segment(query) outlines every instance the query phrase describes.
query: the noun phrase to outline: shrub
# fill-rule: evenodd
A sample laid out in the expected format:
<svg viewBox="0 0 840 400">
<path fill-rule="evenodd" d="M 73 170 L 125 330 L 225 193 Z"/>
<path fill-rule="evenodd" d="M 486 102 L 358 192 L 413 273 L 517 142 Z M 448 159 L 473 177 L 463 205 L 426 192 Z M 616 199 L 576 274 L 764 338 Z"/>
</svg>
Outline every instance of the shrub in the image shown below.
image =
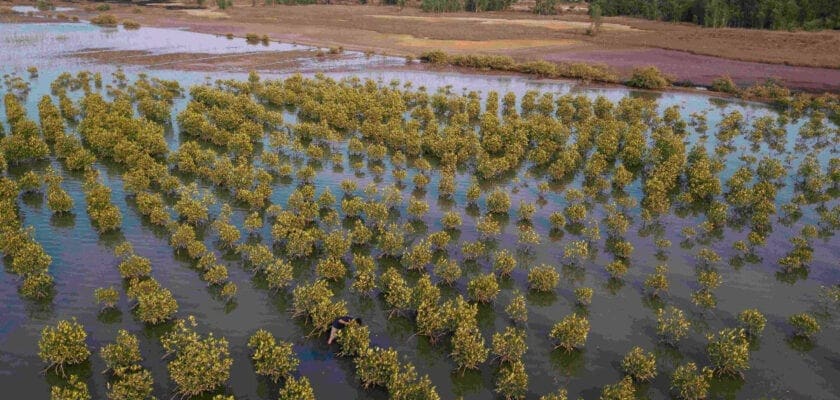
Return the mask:
<svg viewBox="0 0 840 400">
<path fill-rule="evenodd" d="M 797 336 L 810 339 L 810 338 L 821 330 L 820 325 L 814 317 L 807 313 L 801 313 L 790 316 L 788 320 L 790 324 L 794 329 L 794 335 Z"/>
<path fill-rule="evenodd" d="M 513 297 L 508 305 L 506 306 L 505 311 L 512 320 L 519 323 L 524 323 L 527 321 L 528 315 L 527 307 L 525 298 L 522 294 L 517 292 Z"/>
<path fill-rule="evenodd" d="M 362 382 L 365 388 L 375 386 L 386 387 L 399 370 L 399 362 L 397 352 L 391 348 L 385 349 L 376 347 L 368 349 L 356 357 L 356 374 Z"/>
<path fill-rule="evenodd" d="M 713 79 L 711 87 L 713 91 L 732 94 L 736 94 L 741 91 L 730 76 L 726 75 Z"/>
<path fill-rule="evenodd" d="M 656 359 L 654 353 L 645 353 L 643 349 L 637 346 L 627 353 L 621 362 L 621 366 L 624 372 L 635 380 L 642 382 L 652 380 L 656 375 Z"/>
<path fill-rule="evenodd" d="M 146 400 L 153 399 L 152 394 L 154 381 L 150 372 L 136 365 L 134 365 L 122 373 L 117 380 L 109 383 L 109 390 L 107 395 L 109 400 Z"/>
<path fill-rule="evenodd" d="M 140 362 L 142 358 L 137 337 L 123 329 L 119 329 L 115 342 L 106 345 L 100 349 L 100 355 L 106 365 L 107 369 L 117 374 L 120 374 L 129 367 Z"/>
<path fill-rule="evenodd" d="M 743 371 L 749 368 L 749 344 L 746 339 L 746 335 L 743 329 L 728 328 L 720 331 L 715 335 L 708 335 L 707 352 L 715 373 L 719 375 L 727 375 L 743 377 Z"/>
<path fill-rule="evenodd" d="M 105 26 L 110 27 L 114 27 L 118 25 L 118 21 L 115 15 L 109 14 L 99 14 L 91 19 L 91 23 L 95 25 Z"/>
<path fill-rule="evenodd" d="M 441 223 L 446 229 L 453 230 L 458 228 L 462 225 L 462 220 L 460 214 L 456 211 L 452 210 L 447 212 L 443 215 L 441 219 Z"/>
<path fill-rule="evenodd" d="M 94 296 L 98 304 L 102 305 L 103 308 L 114 308 L 119 300 L 119 293 L 116 288 L 112 287 L 107 288 L 98 288 L 94 290 Z"/>
<path fill-rule="evenodd" d="M 422 61 L 427 62 L 433 64 L 448 64 L 448 55 L 444 51 L 438 50 L 432 50 L 434 51 L 429 51 L 421 54 L 419 58 Z"/>
<path fill-rule="evenodd" d="M 532 10 L 535 14 L 548 15 L 552 15 L 556 14 L 556 6 L 557 0 L 537 0 Z"/>
<path fill-rule="evenodd" d="M 461 277 L 462 273 L 461 269 L 456 260 L 450 260 L 445 258 L 441 258 L 436 263 L 434 269 L 434 274 L 442 280 L 446 285 L 451 285 Z"/>
<path fill-rule="evenodd" d="M 227 339 L 221 338 L 215 338 L 212 333 L 206 336 L 200 335 L 191 328 L 195 326 L 194 319 L 190 318 L 192 327 L 188 327 L 185 320 L 178 320 L 173 330 L 161 337 L 161 343 L 168 354 L 175 354 L 175 358 L 167 365 L 170 377 L 177 387 L 176 393 L 184 397 L 196 396 L 212 391 L 225 384 L 229 377 L 233 360 L 230 356 Z"/>
<path fill-rule="evenodd" d="M 255 372 L 259 375 L 265 376 L 275 383 L 282 378 L 288 378 L 291 373 L 297 368 L 299 362 L 290 343 L 281 342 L 277 344 L 274 337 L 266 330 L 260 329 L 249 338 L 248 345 L 252 352 L 252 359 L 254 363 Z"/>
<path fill-rule="evenodd" d="M 340 355 L 345 356 L 355 357 L 366 352 L 370 345 L 370 332 L 368 327 L 366 326 L 359 325 L 353 322 L 340 331 L 337 340 L 341 348 Z"/>
<path fill-rule="evenodd" d="M 681 339 L 687 335 L 690 327 L 690 323 L 686 318 L 684 313 L 681 309 L 671 306 L 666 308 L 657 310 L 657 333 L 663 341 L 671 345 L 675 345 Z"/>
<path fill-rule="evenodd" d="M 508 326 L 503 333 L 494 333 L 492 340 L 492 353 L 503 363 L 508 363 L 520 360 L 523 355 L 527 350 L 526 337 L 526 333 L 524 329 L 520 329 Z"/>
<path fill-rule="evenodd" d="M 511 205 L 510 196 L 504 191 L 500 190 L 496 190 L 490 194 L 487 198 L 487 207 L 489 212 L 497 214 L 503 214 L 507 213 Z"/>
<path fill-rule="evenodd" d="M 484 345 L 484 340 L 478 328 L 470 324 L 462 323 L 456 329 L 452 339 L 452 351 L 451 356 L 460 369 L 477 369 L 480 364 L 487 360 L 489 350 Z"/>
<path fill-rule="evenodd" d="M 644 89 L 663 89 L 671 85 L 671 79 L 654 66 L 650 66 L 644 67 L 635 68 L 632 73 L 630 78 L 626 83 L 627 86 Z"/>
<path fill-rule="evenodd" d="M 603 389 L 599 400 L 633 400 L 636 398 L 635 393 L 635 388 L 631 377 L 625 376 L 620 382 L 610 385 L 606 385 Z"/>
<path fill-rule="evenodd" d="M 515 399 L 524 399 L 527 392 L 528 384 L 528 377 L 524 363 L 518 359 L 504 365 L 500 369 L 497 378 L 495 391 L 506 399 L 510 400 Z"/>
<path fill-rule="evenodd" d="M 549 336 L 557 342 L 555 348 L 562 348 L 564 351 L 569 352 L 581 347 L 585 344 L 590 328 L 590 323 L 585 317 L 572 314 L 567 316 L 562 320 L 554 325 L 551 330 Z"/>
<path fill-rule="evenodd" d="M 585 288 L 575 288 L 574 292 L 577 304 L 581 306 L 587 306 L 591 304 L 592 297 L 594 292 L 592 288 L 588 288 L 584 287 Z"/>
<path fill-rule="evenodd" d="M 530 288 L 535 291 L 542 292 L 552 292 L 559 283 L 560 275 L 553 266 L 543 264 L 534 267 L 529 271 L 528 278 L 528 283 Z"/>
<path fill-rule="evenodd" d="M 38 343 L 39 351 L 38 355 L 48 365 L 46 369 L 56 368 L 64 376 L 64 366 L 78 364 L 83 362 L 88 359 L 90 352 L 85 344 L 85 340 L 87 335 L 82 325 L 76 322 L 75 318 L 70 320 L 61 320 L 54 326 L 45 326 L 41 332 L 41 337 Z"/>
<path fill-rule="evenodd" d="M 472 300 L 484 303 L 490 302 L 494 300 L 500 291 L 498 282 L 495 274 L 489 273 L 490 274 L 481 275 L 471 280 L 468 284 L 468 291 L 469 295 Z"/>
<path fill-rule="evenodd" d="M 137 22 L 129 19 L 130 20 L 124 20 L 122 23 L 124 28 L 128 30 L 135 30 L 140 28 L 141 27 L 140 23 Z"/>
<path fill-rule="evenodd" d="M 706 399 L 712 376 L 712 370 L 706 367 L 699 371 L 695 363 L 690 362 L 676 367 L 671 379 L 671 389 L 676 391 L 679 398 L 685 400 L 699 400 Z"/>
<path fill-rule="evenodd" d="M 494 257 L 493 267 L 494 271 L 498 273 L 502 277 L 509 277 L 512 273 L 516 266 L 516 260 L 510 252 L 505 249 L 495 252 Z"/>
<path fill-rule="evenodd" d="M 285 382 L 283 387 L 279 391 L 279 400 L 316 400 L 315 395 L 308 378 L 304 377 L 297 378 L 289 377 Z"/>
<path fill-rule="evenodd" d="M 52 387 L 50 398 L 52 400 L 89 400 L 91 399 L 87 384 L 76 375 L 71 375 L 66 385 L 57 385 Z"/>
<path fill-rule="evenodd" d="M 760 336 L 766 325 L 766 317 L 761 312 L 756 309 L 747 309 L 738 314 L 738 319 L 740 322 L 742 327 L 747 335 L 754 337 Z"/>
<path fill-rule="evenodd" d="M 26 298 L 37 300 L 44 300 L 52 296 L 53 292 L 54 278 L 48 273 L 43 271 L 26 275 L 20 289 L 20 293 Z"/>
</svg>

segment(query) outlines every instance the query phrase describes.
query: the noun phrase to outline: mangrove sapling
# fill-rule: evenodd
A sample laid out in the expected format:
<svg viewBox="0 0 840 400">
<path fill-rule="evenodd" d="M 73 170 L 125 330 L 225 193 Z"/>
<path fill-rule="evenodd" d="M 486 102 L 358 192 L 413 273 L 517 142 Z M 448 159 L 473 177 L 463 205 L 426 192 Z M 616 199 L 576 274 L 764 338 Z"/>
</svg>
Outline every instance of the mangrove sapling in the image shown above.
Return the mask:
<svg viewBox="0 0 840 400">
<path fill-rule="evenodd" d="M 525 365 L 521 360 L 517 359 L 500 367 L 496 382 L 495 392 L 499 394 L 508 400 L 520 399 L 524 399 L 527 392 L 528 384 L 528 376 L 525 369 Z"/>
<path fill-rule="evenodd" d="M 87 384 L 84 380 L 80 379 L 77 375 L 73 374 L 68 380 L 66 385 L 56 385 L 51 387 L 50 400 L 90 400 L 91 398 Z"/>
<path fill-rule="evenodd" d="M 316 273 L 318 277 L 333 281 L 337 281 L 342 279 L 345 277 L 347 269 L 342 260 L 335 256 L 330 255 L 319 261 L 316 267 Z"/>
<path fill-rule="evenodd" d="M 111 308 L 115 307 L 119 300 L 119 293 L 116 288 L 112 287 L 105 288 L 101 287 L 94 290 L 94 296 L 97 303 L 101 305 L 102 310 Z"/>
<path fill-rule="evenodd" d="M 526 343 L 526 333 L 524 329 L 507 326 L 503 333 L 497 332 L 493 334 L 492 341 L 492 354 L 502 363 L 510 363 L 521 359 L 528 347 Z"/>
<path fill-rule="evenodd" d="M 821 328 L 817 320 L 811 315 L 807 313 L 800 313 L 789 316 L 788 323 L 794 328 L 794 335 L 801 338 L 810 339 L 821 330 Z"/>
<path fill-rule="evenodd" d="M 655 268 L 655 272 L 647 277 L 644 282 L 644 285 L 649 295 L 654 298 L 659 297 L 663 293 L 667 293 L 669 288 L 669 282 L 667 277 L 668 269 L 668 265 L 660 265 Z"/>
<path fill-rule="evenodd" d="M 47 326 L 43 328 L 38 345 L 39 350 L 38 355 L 44 362 L 48 364 L 44 371 L 55 368 L 64 377 L 64 367 L 81 363 L 88 359 L 90 352 L 87 347 L 85 341 L 87 334 L 82 326 L 74 318 L 70 320 L 61 320 L 54 326 Z"/>
<path fill-rule="evenodd" d="M 481 275 L 471 280 L 468 284 L 468 290 L 469 296 L 472 300 L 483 303 L 493 302 L 500 291 L 498 282 L 495 274 L 490 273 L 488 274 Z"/>
<path fill-rule="evenodd" d="M 742 327 L 747 335 L 754 338 L 760 336 L 766 325 L 766 318 L 758 309 L 746 309 L 738 314 L 738 319 Z"/>
<path fill-rule="evenodd" d="M 584 346 L 590 329 L 590 323 L 586 317 L 572 314 L 565 317 L 553 326 L 549 334 L 550 338 L 554 339 L 556 343 L 555 348 L 561 348 L 566 352 L 570 352 Z"/>
<path fill-rule="evenodd" d="M 191 316 L 188 321 L 178 320 L 172 330 L 161 337 L 161 343 L 166 353 L 165 358 L 172 355 L 176 356 L 167 365 L 170 377 L 177 387 L 175 392 L 182 396 L 194 396 L 213 391 L 227 382 L 233 361 L 229 353 L 228 341 L 223 338 L 217 338 L 211 333 L 207 335 L 198 334 L 194 329 L 196 325 L 194 320 Z"/>
<path fill-rule="evenodd" d="M 662 341 L 674 347 L 676 343 L 687 335 L 691 325 L 684 313 L 681 309 L 671 306 L 666 308 L 661 308 L 657 310 L 657 333 L 660 337 Z"/>
<path fill-rule="evenodd" d="M 341 330 L 337 339 L 341 349 L 339 353 L 340 356 L 351 357 L 356 357 L 366 352 L 370 346 L 370 332 L 368 327 L 363 325 L 358 325 L 354 321 Z"/>
<path fill-rule="evenodd" d="M 530 289 L 539 292 L 550 292 L 554 290 L 559 283 L 560 275 L 554 267 L 546 264 L 542 264 L 531 268 L 528 274 L 528 284 Z"/>
<path fill-rule="evenodd" d="M 208 285 L 221 285 L 228 280 L 228 271 L 225 266 L 220 264 L 216 264 L 206 270 L 202 276 L 202 279 L 207 282 Z"/>
<path fill-rule="evenodd" d="M 673 374 L 671 380 L 671 389 L 674 390 L 679 398 L 685 400 L 701 400 L 707 398 L 710 381 L 713 375 L 713 371 L 707 367 L 698 370 L 697 366 L 692 362 L 677 366 Z"/>
<path fill-rule="evenodd" d="M 399 371 L 399 364 L 398 355 L 396 351 L 390 348 L 384 349 L 377 347 L 372 347 L 361 353 L 355 358 L 356 370 L 356 374 L 362 382 L 363 386 L 367 388 L 374 386 L 386 387 L 390 384 L 391 380 Z"/>
<path fill-rule="evenodd" d="M 109 382 L 107 395 L 109 400 L 154 400 L 152 394 L 154 381 L 150 372 L 136 364 L 125 369 L 118 375 L 116 380 Z"/>
<path fill-rule="evenodd" d="M 498 189 L 487 196 L 487 208 L 489 213 L 498 214 L 504 214 L 508 213 L 511 205 L 511 201 L 509 196 L 507 192 Z"/>
<path fill-rule="evenodd" d="M 461 216 L 458 212 L 454 210 L 450 210 L 444 214 L 441 218 L 441 223 L 445 228 L 449 230 L 453 230 L 457 229 L 461 226 L 462 222 Z"/>
<path fill-rule="evenodd" d="M 452 351 L 450 355 L 455 363 L 458 365 L 458 369 L 462 371 L 469 369 L 476 369 L 488 358 L 489 350 L 485 346 L 485 342 L 477 326 L 464 322 L 458 324 L 452 339 Z"/>
<path fill-rule="evenodd" d="M 295 355 L 291 344 L 283 342 L 277 344 L 272 334 L 265 330 L 260 329 L 249 338 L 248 345 L 252 352 L 252 359 L 254 364 L 255 372 L 259 375 L 265 376 L 275 383 L 282 378 L 288 378 L 293 371 L 297 369 L 299 362 Z"/>
<path fill-rule="evenodd" d="M 546 394 L 539 397 L 539 400 L 568 400 L 567 390 L 562 388 L 552 393 Z"/>
<path fill-rule="evenodd" d="M 506 249 L 502 249 L 495 252 L 493 258 L 493 268 L 495 272 L 499 274 L 500 277 L 510 277 L 517 264 L 516 260 L 510 252 Z"/>
<path fill-rule="evenodd" d="M 707 352 L 712 366 L 716 375 L 728 375 L 743 378 L 743 371 L 749 368 L 749 343 L 743 329 L 728 328 L 720 331 L 716 334 L 712 335 L 707 335 L 708 342 L 707 347 Z"/>
<path fill-rule="evenodd" d="M 622 370 L 636 381 L 643 382 L 653 379 L 656 375 L 656 359 L 653 353 L 645 353 L 643 349 L 637 346 L 625 355 L 621 363 Z"/>
<path fill-rule="evenodd" d="M 139 346 L 139 342 L 136 336 L 121 328 L 117 334 L 115 341 L 104 346 L 100 350 L 100 355 L 106 365 L 106 369 L 103 373 L 111 372 L 117 375 L 121 375 L 125 371 L 131 366 L 139 363 L 142 359 Z"/>
<path fill-rule="evenodd" d="M 436 262 L 433 273 L 445 284 L 450 286 L 460 278 L 462 274 L 461 268 L 455 260 L 441 258 Z"/>
<path fill-rule="evenodd" d="M 299 378 L 290 377 L 285 381 L 283 386 L 279 391 L 279 400 L 315 400 L 316 398 L 308 378 L 304 376 Z"/>
<path fill-rule="evenodd" d="M 632 400 L 636 398 L 635 389 L 632 378 L 629 376 L 625 376 L 622 380 L 615 384 L 606 385 L 603 389 L 599 400 Z"/>
<path fill-rule="evenodd" d="M 516 291 L 513 296 L 510 302 L 505 309 L 506 314 L 515 322 L 520 324 L 524 324 L 528 318 L 528 314 L 526 302 L 524 295 Z"/>
<path fill-rule="evenodd" d="M 581 288 L 575 288 L 574 292 L 576 300 L 576 304 L 582 307 L 586 307 L 590 305 L 592 300 L 593 294 L 594 292 L 592 288 L 585 287 Z"/>
</svg>

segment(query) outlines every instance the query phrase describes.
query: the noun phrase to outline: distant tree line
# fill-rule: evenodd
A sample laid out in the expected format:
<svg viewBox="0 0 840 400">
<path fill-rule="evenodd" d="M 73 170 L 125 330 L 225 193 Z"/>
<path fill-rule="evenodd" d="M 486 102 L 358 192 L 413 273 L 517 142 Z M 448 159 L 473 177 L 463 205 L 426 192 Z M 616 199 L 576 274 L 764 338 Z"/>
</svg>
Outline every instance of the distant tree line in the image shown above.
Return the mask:
<svg viewBox="0 0 840 400">
<path fill-rule="evenodd" d="M 810 30 L 829 29 L 840 29 L 840 0 L 593 0 L 591 5 L 598 5 L 605 16 L 625 15 L 676 22 L 691 22 L 709 27 L 734 27 L 781 30 L 802 29 Z"/>
<path fill-rule="evenodd" d="M 420 6 L 423 11 L 430 12 L 445 12 L 468 11 L 478 12 L 481 11 L 498 11 L 507 9 L 515 0 L 422 0 Z"/>
</svg>

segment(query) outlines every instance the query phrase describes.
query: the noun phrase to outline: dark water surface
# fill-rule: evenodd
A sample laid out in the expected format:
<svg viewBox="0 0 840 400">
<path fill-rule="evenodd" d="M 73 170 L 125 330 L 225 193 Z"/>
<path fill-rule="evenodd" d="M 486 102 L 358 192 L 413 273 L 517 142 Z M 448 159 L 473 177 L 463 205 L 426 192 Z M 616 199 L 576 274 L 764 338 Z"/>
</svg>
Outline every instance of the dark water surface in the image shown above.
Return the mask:
<svg viewBox="0 0 840 400">
<path fill-rule="evenodd" d="M 667 252 L 671 290 L 665 301 L 686 311 L 693 324 L 691 333 L 674 349 L 657 342 L 655 306 L 642 292 L 642 281 L 661 262 L 637 212 L 626 237 L 635 248 L 623 287 L 610 286 L 604 267 L 611 259 L 602 251 L 579 270 L 563 269 L 563 280 L 553 296 L 529 295 L 528 350 L 524 357 L 530 379 L 528 399 L 566 386 L 571 398 L 596 399 L 602 387 L 622 379 L 620 360 L 636 344 L 657 354 L 659 375 L 652 383 L 638 386 L 639 398 L 669 399 L 670 375 L 676 365 L 689 360 L 707 366 L 705 334 L 737 325 L 736 315 L 745 308 L 757 308 L 768 317 L 768 327 L 754 345 L 744 381 L 720 379 L 713 382 L 711 398 L 840 399 L 840 322 L 817 305 L 818 287 L 840 283 L 840 240 L 835 236 L 814 239 L 814 254 L 807 277 L 791 284 L 779 278 L 777 260 L 791 248 L 788 239 L 819 218 L 809 205 L 801 219 L 789 227 L 776 222 L 766 246 L 757 249 L 760 261 L 733 267 L 725 263 L 737 254 L 730 244 L 745 237 L 748 229 L 725 229 L 724 239 L 707 244 L 725 260 L 719 267 L 724 282 L 715 292 L 719 304 L 713 312 L 701 313 L 689 298 L 696 286 L 694 268 L 698 244 L 689 249 L 680 247 L 682 228 L 703 222 L 702 215 L 668 216 L 661 219 L 664 236 L 674 244 Z M 69 216 L 53 217 L 41 195 L 24 195 L 19 201 L 25 226 L 34 226 L 36 238 L 53 259 L 50 271 L 56 282 L 56 296 L 49 305 L 24 301 L 17 293 L 18 277 L 8 272 L 0 273 L 0 387 L 14 398 L 46 399 L 55 376 L 38 374 L 44 366 L 36 355 L 40 329 L 61 319 L 75 317 L 85 326 L 92 355 L 89 362 L 75 370 L 87 378 L 94 399 L 105 398 L 106 380 L 98 349 L 115 338 L 118 329 L 126 329 L 140 337 L 145 367 L 153 372 L 156 397 L 167 400 L 174 386 L 169 380 L 158 339 L 161 328 L 149 328 L 133 319 L 124 297 L 116 312 L 100 313 L 92 295 L 95 287 L 122 285 L 112 247 L 128 239 L 139 254 L 152 260 L 154 277 L 174 294 L 180 306 L 178 316 L 196 315 L 200 330 L 228 338 L 234 360 L 227 391 L 238 399 L 275 399 L 277 386 L 255 376 L 245 342 L 259 328 L 269 329 L 277 338 L 295 343 L 301 374 L 309 378 L 319 399 L 387 398 L 385 391 L 361 389 L 351 361 L 333 356 L 338 347 L 325 345 L 325 337 L 306 339 L 307 328 L 290 317 L 291 295 L 269 293 L 265 285 L 243 268 L 238 257 L 219 253 L 239 291 L 233 304 L 226 304 L 204 283 L 188 261 L 173 253 L 166 233 L 143 220 L 123 190 L 121 167 L 101 162 L 95 165 L 112 191 L 112 200 L 124 213 L 121 232 L 99 236 L 88 219 L 79 175 L 65 174 L 62 186 L 75 198 L 74 210 Z M 37 119 L 36 101 L 50 90 L 49 83 L 62 72 L 101 71 L 108 82 L 115 67 L 61 57 L 62 52 L 98 47 L 173 52 L 176 45 L 157 41 L 161 37 L 190 37 L 184 45 L 189 51 L 223 53 L 254 50 L 240 41 L 238 45 L 210 35 L 146 28 L 136 32 L 108 31 L 85 24 L 0 24 L 0 72 L 26 76 L 25 67 L 35 64 L 39 69 L 26 103 L 31 118 Z M 359 60 L 351 70 L 327 71 L 334 77 L 356 75 L 388 82 L 394 79 L 433 89 L 450 85 L 453 91 L 513 91 L 520 96 L 532 88 L 557 94 L 573 92 L 617 100 L 625 96 L 654 96 L 662 109 L 678 104 L 684 117 L 706 110 L 711 133 L 724 114 L 739 109 L 747 121 L 776 112 L 764 105 L 682 93 L 646 93 L 617 88 L 588 88 L 565 82 L 532 80 L 524 77 L 472 75 L 372 68 Z M 414 335 L 414 324 L 406 318 L 387 319 L 381 299 L 361 299 L 349 292 L 350 278 L 335 285 L 353 315 L 361 316 L 371 328 L 373 345 L 391 346 L 432 379 L 443 399 L 494 399 L 495 363 L 487 362 L 478 372 L 455 372 L 447 339 L 435 346 Z M 553 349 L 547 334 L 554 323 L 576 310 L 573 289 L 582 285 L 596 289 L 588 311 L 592 329 L 584 350 L 568 355 Z M 521 264 L 549 263 L 559 266 L 563 247 L 574 235 L 550 239 L 548 216 L 566 205 L 561 193 L 550 192 L 534 217 L 534 226 L 544 243 L 519 256 Z M 525 270 L 518 269 L 511 280 L 502 280 L 502 291 L 495 303 L 480 306 L 479 323 L 488 347 L 492 334 L 510 324 L 503 311 L 515 288 L 525 288 Z M 791 339 L 787 316 L 806 311 L 817 314 L 823 329 L 808 346 Z M 360 190 L 373 180 L 372 175 L 356 176 L 346 159 L 343 172 L 324 166 L 314 182 L 338 195 L 340 181 L 355 178 Z M 515 178 L 495 183 L 509 188 L 514 211 L 521 200 L 537 202 L 537 184 L 522 171 Z M 430 233 L 441 229 L 439 218 L 453 205 L 437 201 L 438 176 L 434 176 L 425 197 L 432 209 L 423 219 Z M 176 79 L 185 87 L 205 81 L 206 73 L 125 68 L 130 78 L 140 72 L 166 79 Z M 517 249 L 514 212 L 497 241 L 499 247 Z M 465 293 L 467 279 L 491 268 L 484 258 L 474 265 L 465 264 L 465 275 L 454 289 Z M 801 121 L 788 125 L 788 150 L 794 171 L 803 155 L 793 149 Z M 471 174 L 459 173 L 454 205 L 462 210 Z M 475 217 L 464 213 L 460 241 L 476 240 Z M 728 156 L 723 182 L 741 165 L 737 155 L 756 153 L 739 149 Z M 294 184 L 277 184 L 272 201 L 284 206 Z M 795 196 L 790 174 L 777 198 L 777 207 Z M 166 135 L 172 151 L 180 145 L 176 125 Z M 819 159 L 823 169 L 837 149 L 828 147 Z M 247 213 L 237 208 L 231 222 L 240 227 Z M 213 78 L 245 78 L 241 73 L 213 73 Z M 295 71 L 265 71 L 265 78 L 286 76 Z M 59 172 L 62 166 L 53 160 L 36 165 L 40 172 L 50 164 Z M 642 195 L 638 181 L 627 190 L 637 199 Z M 380 187 L 393 183 L 389 164 Z M 212 250 L 215 237 L 208 229 L 204 241 Z M 307 268 L 296 268 L 302 280 L 312 277 Z M 268 224 L 261 234 L 264 244 L 271 241 Z M 187 99 L 179 99 L 172 113 L 182 110 Z M 594 214 L 601 220 L 604 211 L 596 207 Z M 289 45 L 272 44 L 274 51 Z M 12 177 L 26 171 L 12 169 Z M 410 184 L 403 197 L 412 194 Z M 219 201 L 231 200 L 220 193 Z"/>
</svg>

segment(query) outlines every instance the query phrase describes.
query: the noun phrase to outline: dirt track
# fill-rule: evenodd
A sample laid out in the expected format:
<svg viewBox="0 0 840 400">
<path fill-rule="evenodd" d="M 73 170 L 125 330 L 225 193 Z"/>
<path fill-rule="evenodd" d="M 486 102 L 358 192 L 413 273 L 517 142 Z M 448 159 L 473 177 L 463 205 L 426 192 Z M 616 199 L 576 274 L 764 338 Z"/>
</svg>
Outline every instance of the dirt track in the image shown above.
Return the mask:
<svg viewBox="0 0 840 400">
<path fill-rule="evenodd" d="M 454 53 L 476 53 L 505 54 L 520 60 L 538 59 L 599 62 L 612 66 L 624 74 L 639 65 L 655 65 L 683 80 L 705 85 L 717 76 L 728 74 L 741 83 L 747 84 L 773 77 L 781 78 L 789 87 L 808 90 L 840 90 L 840 32 L 780 32 L 738 29 L 707 29 L 687 24 L 676 24 L 627 18 L 606 18 L 601 34 L 593 37 L 585 33 L 589 23 L 586 15 L 569 15 L 543 17 L 521 12 L 429 14 L 413 8 L 400 9 L 396 7 L 327 5 L 297 6 L 251 6 L 251 2 L 237 1 L 235 7 L 225 10 L 175 10 L 112 4 L 112 12 L 122 19 L 129 18 L 147 26 L 178 27 L 206 33 L 244 35 L 251 32 L 268 36 L 273 40 L 322 46 L 341 46 L 350 49 L 397 55 L 416 55 L 428 50 L 439 49 Z M 75 14 L 88 19 L 98 12 L 81 10 L 88 3 L 68 3 L 63 5 L 80 8 Z"/>
</svg>

